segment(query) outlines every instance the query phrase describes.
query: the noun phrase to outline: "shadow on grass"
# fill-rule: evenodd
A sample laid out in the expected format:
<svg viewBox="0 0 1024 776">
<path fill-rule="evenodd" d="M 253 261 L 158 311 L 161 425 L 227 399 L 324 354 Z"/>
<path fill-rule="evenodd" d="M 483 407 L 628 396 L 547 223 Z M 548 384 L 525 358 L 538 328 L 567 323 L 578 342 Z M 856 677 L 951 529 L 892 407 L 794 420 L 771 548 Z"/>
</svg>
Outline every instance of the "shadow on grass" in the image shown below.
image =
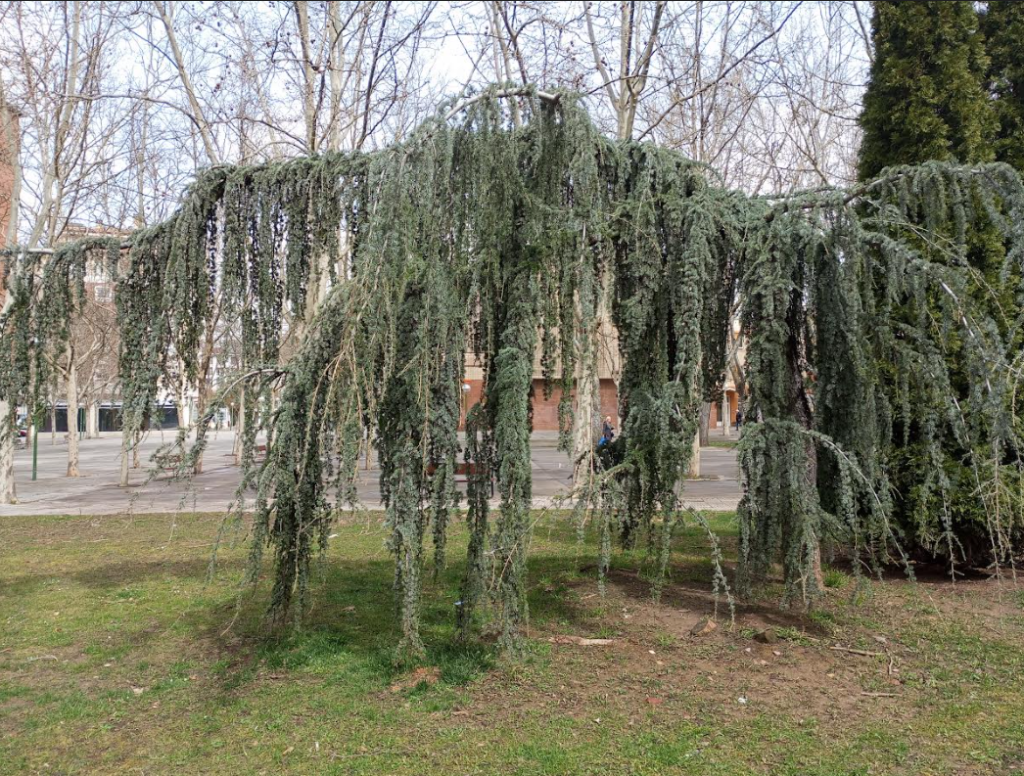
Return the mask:
<svg viewBox="0 0 1024 776">
<path fill-rule="evenodd" d="M 401 637 L 400 617 L 393 588 L 394 568 L 389 558 L 377 560 L 331 559 L 321 570 L 311 590 L 312 604 L 299 621 L 271 622 L 268 616 L 269 599 L 266 585 L 237 599 L 195 612 L 191 627 L 199 638 L 215 648 L 223 690 L 233 690 L 277 671 L 383 688 L 418 664 L 438 668 L 441 682 L 453 686 L 463 685 L 499 664 L 497 648 L 477 631 L 468 639 L 462 639 L 455 623 L 464 567 L 462 563 L 452 564 L 436 578 L 425 568 L 420 615 L 422 637 L 426 652 L 420 660 L 408 661 L 395 651 Z M 530 555 L 528 598 L 531 626 L 543 629 L 556 622 L 559 631 L 586 632 L 594 626 L 592 611 L 578 601 L 567 581 L 579 575 L 577 553 L 542 551 Z M 496 623 L 485 621 L 484 632 Z"/>
<path fill-rule="evenodd" d="M 715 596 L 709 574 L 703 582 L 695 580 L 694 568 L 705 565 L 697 563 L 692 565 L 673 564 L 671 578 L 692 580 L 684 586 L 670 581 L 663 586 L 659 603 L 662 607 L 698 616 L 709 615 L 715 606 Z M 734 610 L 737 618 L 752 616 L 756 618 L 762 627 L 790 627 L 809 632 L 825 635 L 828 631 L 801 609 L 780 609 L 777 602 L 765 602 L 734 599 Z M 609 583 L 634 600 L 651 600 L 651 583 L 640 576 L 637 572 L 624 569 L 612 569 L 609 573 Z M 724 596 L 718 596 L 718 611 L 728 617 L 728 602 Z M 730 578 L 730 586 L 735 582 Z"/>
<path fill-rule="evenodd" d="M 77 584 L 96 591 L 119 589 L 151 581 L 155 578 L 173 577 L 184 580 L 205 579 L 210 567 L 210 556 L 193 559 L 162 559 L 147 561 L 132 560 L 119 561 L 93 566 L 75 572 L 44 572 L 14 576 L 4 581 L 3 592 L 11 597 L 31 595 L 56 579 Z M 217 564 L 218 573 L 231 572 L 241 572 L 246 560 L 240 558 L 220 558 Z"/>
<path fill-rule="evenodd" d="M 265 574 L 255 589 L 240 590 L 224 578 L 239 579 L 247 561 L 239 555 L 219 559 L 219 576 L 181 608 L 172 603 L 162 620 L 175 626 L 169 633 L 184 649 L 198 647 L 218 687 L 227 695 L 271 674 L 288 672 L 290 680 L 305 678 L 379 691 L 415 665 L 437 667 L 442 684 L 459 687 L 499 664 L 494 646 L 477 637 L 462 641 L 455 625 L 464 563 L 453 563 L 434 579 L 429 562 L 425 566 L 420 618 L 426 653 L 420 662 L 410 663 L 395 652 L 401 635 L 393 585 L 393 565 L 388 555 L 377 558 L 358 557 L 372 542 L 361 541 L 340 545 L 316 571 L 311 586 L 311 605 L 297 625 L 293 619 L 275 624 L 268 619 L 269 585 Z M 585 604 L 575 589 L 581 581 L 597 590 L 596 574 L 581 574 L 581 567 L 596 560 L 594 531 L 589 528 L 581 544 L 572 521 L 555 518 L 537 530 L 528 564 L 528 599 L 531 628 L 589 635 L 600 625 L 600 606 Z M 26 596 L 54 580 L 67 581 L 106 594 L 129 588 L 145 589 L 146 583 L 166 579 L 200 582 L 206 578 L 210 557 L 205 553 L 195 557 L 129 560 L 120 558 L 67 572 L 28 574 L 8 579 L 5 594 Z M 707 561 L 689 555 L 706 552 L 706 539 L 701 531 L 688 528 L 677 536 L 677 557 L 686 556 L 686 564 L 674 564 L 672 573 L 700 579 L 710 587 Z M 631 596 L 650 599 L 651 587 L 636 573 L 617 568 L 614 583 L 632 573 L 632 582 L 624 587 Z M 668 589 L 662 603 L 671 606 L 705 608 L 707 599 L 677 599 L 675 591 Z M 449 556 L 456 558 L 464 552 L 465 532 L 461 527 L 452 533 Z M 162 634 L 148 626 L 131 639 L 146 641 Z M 638 563 L 638 555 L 616 554 L 616 566 Z"/>
<path fill-rule="evenodd" d="M 401 635 L 393 586 L 393 566 L 389 560 L 332 560 L 320 570 L 312 587 L 310 608 L 296 621 L 294 610 L 288 619 L 272 621 L 269 615 L 269 598 L 266 585 L 219 605 L 195 612 L 192 627 L 199 638 L 212 645 L 220 662 L 219 674 L 225 690 L 232 690 L 276 671 L 336 681 L 348 681 L 365 689 L 381 689 L 415 665 L 438 667 L 443 684 L 461 686 L 496 665 L 497 655 L 492 645 L 460 639 L 455 624 L 455 610 L 462 570 L 459 566 L 448 570 L 436 581 L 425 582 L 421 606 L 421 634 L 427 653 L 419 660 L 411 661 L 398 654 L 396 647 Z"/>
</svg>

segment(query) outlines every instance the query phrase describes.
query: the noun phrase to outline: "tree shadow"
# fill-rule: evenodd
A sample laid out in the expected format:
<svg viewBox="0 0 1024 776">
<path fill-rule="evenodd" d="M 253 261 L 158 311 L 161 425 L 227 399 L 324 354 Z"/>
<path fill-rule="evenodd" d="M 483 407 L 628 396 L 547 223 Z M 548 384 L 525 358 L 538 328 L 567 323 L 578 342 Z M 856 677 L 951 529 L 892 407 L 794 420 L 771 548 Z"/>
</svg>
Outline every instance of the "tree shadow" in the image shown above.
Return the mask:
<svg viewBox="0 0 1024 776">
<path fill-rule="evenodd" d="M 117 561 L 88 567 L 79 571 L 54 573 L 46 572 L 19 575 L 6 579 L 3 584 L 3 592 L 13 597 L 33 594 L 54 579 L 64 580 L 97 591 L 117 589 L 140 584 L 162 577 L 173 577 L 181 579 L 205 578 L 210 568 L 210 557 L 190 559 L 164 559 L 144 561 Z M 244 563 L 244 558 L 219 559 L 216 566 L 219 571 L 240 571 Z"/>
<path fill-rule="evenodd" d="M 662 588 L 658 605 L 692 618 L 710 615 L 717 608 L 718 612 L 729 611 L 727 597 L 718 594 L 717 601 L 709 575 L 705 581 L 692 581 L 685 586 L 669 581 Z M 782 609 L 775 603 L 745 600 L 733 597 L 733 611 L 737 618 L 753 618 L 764 627 L 795 628 L 805 631 L 826 635 L 828 631 L 801 609 Z M 641 578 L 639 572 L 622 569 L 611 569 L 607 580 L 618 590 L 631 599 L 653 604 L 651 582 Z M 696 573 L 692 573 L 705 564 L 672 564 L 672 578 L 685 578 L 694 580 Z"/>
<path fill-rule="evenodd" d="M 393 587 L 393 564 L 388 560 L 345 560 L 320 567 L 312 587 L 310 608 L 300 614 L 294 610 L 277 618 L 270 612 L 268 586 L 262 583 L 255 589 L 243 592 L 235 599 L 194 612 L 190 624 L 197 638 L 208 645 L 221 663 L 221 688 L 231 692 L 272 672 L 306 673 L 337 681 L 351 681 L 381 688 L 416 665 L 437 666 L 443 684 L 463 685 L 496 664 L 495 648 L 479 641 L 460 640 L 456 628 L 456 607 L 462 569 L 448 569 L 437 581 L 429 581 L 426 569 L 420 613 L 421 633 L 427 652 L 420 659 L 410 660 L 395 650 L 401 636 L 400 619 Z"/>
</svg>

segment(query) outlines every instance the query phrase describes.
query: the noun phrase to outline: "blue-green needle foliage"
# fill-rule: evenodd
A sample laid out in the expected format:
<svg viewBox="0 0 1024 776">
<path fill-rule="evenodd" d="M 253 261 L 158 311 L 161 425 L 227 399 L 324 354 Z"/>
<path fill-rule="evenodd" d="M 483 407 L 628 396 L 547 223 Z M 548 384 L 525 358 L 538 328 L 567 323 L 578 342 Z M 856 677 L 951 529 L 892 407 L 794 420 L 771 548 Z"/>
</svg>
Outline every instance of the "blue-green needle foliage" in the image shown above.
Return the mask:
<svg viewBox="0 0 1024 776">
<path fill-rule="evenodd" d="M 974 497 L 988 508 L 995 560 L 1006 561 L 1022 523 L 1016 382 L 1021 369 L 1019 295 L 1003 326 L 971 306 L 964 239 L 933 236 L 934 225 L 985 219 L 1004 233 L 1007 274 L 1020 279 L 1024 198 L 1019 177 L 1008 166 L 935 164 L 890 170 L 854 191 L 823 190 L 770 200 L 724 190 L 710 170 L 655 145 L 610 141 L 598 132 L 574 95 L 496 88 L 459 103 L 447 103 L 405 142 L 368 154 L 329 154 L 263 166 L 211 169 L 200 176 L 171 220 L 129 238 L 126 255 L 110 244 L 79 243 L 11 279 L 18 299 L 3 328 L 3 390 L 17 400 L 39 400 L 24 364 L 68 334 L 52 322 L 71 319 L 85 256 L 102 248 L 116 277 L 127 429 L 139 429 L 154 395 L 163 360 L 172 352 L 194 377 L 199 342 L 221 304 L 219 324 L 241 330 L 243 365 L 232 391 L 247 383 L 244 479 L 256 489 L 250 577 L 255 580 L 269 548 L 274 568 L 273 615 L 300 615 L 310 599 L 312 563 L 325 546 L 336 504 L 354 500 L 359 452 L 370 438 L 379 452 L 405 653 L 420 653 L 419 604 L 431 538 L 435 568 L 446 563 L 445 532 L 459 499 L 453 481 L 460 454 L 469 466 L 469 547 L 459 624 L 468 637 L 489 614 L 506 649 L 517 648 L 527 616 L 524 574 L 530 527 L 531 472 L 529 438 L 535 353 L 547 377 L 570 395 L 580 359 L 598 357 L 590 342 L 605 308 L 617 328 L 621 357 L 621 456 L 594 479 L 599 492 L 583 495 L 601 516 L 605 554 L 615 534 L 628 546 L 642 536 L 662 553 L 669 543 L 702 403 L 721 391 L 730 309 L 740 300 L 750 376 L 741 456 L 744 484 L 739 582 L 744 589 L 761 582 L 780 564 L 789 600 L 814 598 L 821 548 L 839 548 L 877 566 L 900 557 L 917 529 L 890 524 L 893 501 L 883 457 L 896 417 L 915 416 L 918 424 L 955 426 L 978 471 Z M 457 437 L 468 357 L 483 366 L 483 399 L 468 412 L 465 451 Z M 951 390 L 943 356 L 952 347 L 972 369 L 970 391 Z M 920 299 L 917 318 L 892 315 L 894 300 Z M 257 428 L 269 433 L 266 461 L 252 462 Z M 305 310 L 314 281 L 328 288 L 313 316 Z M 303 334 L 297 350 L 283 347 L 292 328 Z M 498 507 L 488 504 L 491 476 L 497 481 Z M 930 387 L 926 402 L 915 395 L 922 381 Z M 561 417 L 571 425 L 571 401 L 564 402 Z"/>
</svg>

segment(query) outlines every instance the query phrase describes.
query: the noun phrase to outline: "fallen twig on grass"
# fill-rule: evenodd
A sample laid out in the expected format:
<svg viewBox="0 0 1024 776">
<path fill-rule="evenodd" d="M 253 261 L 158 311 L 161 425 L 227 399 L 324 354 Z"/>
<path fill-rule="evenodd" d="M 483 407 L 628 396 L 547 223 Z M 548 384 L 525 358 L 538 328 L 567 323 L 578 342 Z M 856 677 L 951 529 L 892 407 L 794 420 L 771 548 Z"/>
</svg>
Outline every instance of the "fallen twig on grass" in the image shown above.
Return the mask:
<svg viewBox="0 0 1024 776">
<path fill-rule="evenodd" d="M 552 643 L 559 644 L 585 646 L 605 646 L 613 644 L 615 640 L 604 638 L 585 638 L 577 636 L 567 635 L 553 636 L 548 640 Z"/>
<path fill-rule="evenodd" d="M 838 651 L 867 657 L 877 657 L 882 656 L 883 653 L 879 652 L 855 649 L 836 646 L 833 646 L 829 648 L 834 651 Z"/>
</svg>

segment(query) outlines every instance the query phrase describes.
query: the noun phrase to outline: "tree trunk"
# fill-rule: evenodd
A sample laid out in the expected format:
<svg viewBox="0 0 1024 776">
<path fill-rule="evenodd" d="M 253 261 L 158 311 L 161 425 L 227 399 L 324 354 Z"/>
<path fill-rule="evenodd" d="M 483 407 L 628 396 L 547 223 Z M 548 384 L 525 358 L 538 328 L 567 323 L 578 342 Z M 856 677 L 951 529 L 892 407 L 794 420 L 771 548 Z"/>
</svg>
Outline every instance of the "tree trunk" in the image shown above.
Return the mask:
<svg viewBox="0 0 1024 776">
<path fill-rule="evenodd" d="M 591 359 L 582 359 L 578 369 L 576 415 L 574 429 L 573 458 L 574 464 L 573 479 L 574 487 L 578 489 L 586 484 L 593 469 L 593 455 L 595 447 L 595 386 L 597 382 L 592 363 L 585 365 Z"/>
<path fill-rule="evenodd" d="M 699 446 L 706 446 L 709 444 L 710 422 L 712 407 L 711 402 L 702 402 L 699 419 Z"/>
<path fill-rule="evenodd" d="M 330 91 L 329 130 L 328 141 L 330 150 L 339 151 L 342 145 L 342 123 L 341 112 L 344 84 L 343 75 L 345 68 L 345 52 L 343 32 L 343 28 L 339 12 L 339 4 L 337 0 L 330 0 L 327 7 L 328 15 L 328 27 L 332 42 L 330 60 Z"/>
<path fill-rule="evenodd" d="M 82 6 L 79 1 L 71 4 L 71 27 L 68 42 L 69 48 L 67 57 L 68 65 L 66 79 L 62 86 L 65 97 L 60 107 L 54 136 L 52 157 L 47 158 L 42 170 L 40 205 L 28 242 L 28 247 L 35 248 L 44 235 L 51 246 L 57 233 L 57 223 L 63 198 L 61 194 L 64 182 L 60 174 L 60 156 L 71 129 L 76 94 L 79 88 L 78 79 L 79 69 L 82 59 L 80 55 L 80 34 Z"/>
<path fill-rule="evenodd" d="M 308 9 L 308 0 L 294 0 L 293 4 L 295 12 L 302 58 L 303 76 L 303 111 L 305 130 L 306 154 L 313 154 L 316 150 L 316 124 L 317 108 L 315 99 L 316 77 L 313 66 L 309 32 Z"/>
<path fill-rule="evenodd" d="M 17 436 L 16 419 L 14 411 L 10 404 L 6 401 L 0 400 L 0 504 L 12 504 L 17 503 L 14 475 L 14 447 Z"/>
<path fill-rule="evenodd" d="M 723 392 L 721 411 L 723 436 L 728 437 L 731 427 L 731 404 L 728 392 L 724 391 Z"/>
<path fill-rule="evenodd" d="M 0 227 L 3 234 L 3 246 L 10 247 L 17 243 L 17 231 L 22 177 L 19 151 L 20 139 L 17 114 L 7 106 L 6 97 L 0 82 L 0 122 L 2 129 L 0 156 L 11 169 L 12 175 L 10 198 L 6 212 L 7 220 Z M 6 400 L 0 400 L 0 504 L 13 504 L 17 502 L 14 474 L 14 453 L 17 436 L 16 409 Z M 9 274 L 7 281 L 7 290 L 1 312 L 6 313 L 13 304 L 14 296 L 10 289 L 11 278 Z"/>
<path fill-rule="evenodd" d="M 599 378 L 597 370 L 597 334 L 595 321 L 586 321 L 585 300 L 578 291 L 574 302 L 577 325 L 575 348 L 577 356 L 576 371 L 576 406 L 573 433 L 573 487 L 577 494 L 587 492 L 594 466 L 595 438 L 595 408 L 599 406 L 597 399 L 599 392 Z"/>
<path fill-rule="evenodd" d="M 200 376 L 197 388 L 197 396 L 195 417 L 189 421 L 197 423 L 197 436 L 199 431 L 198 425 L 206 425 L 206 420 L 205 416 L 208 399 L 208 381 L 205 374 Z M 196 474 L 201 474 L 203 470 L 203 455 L 201 452 L 196 460 L 193 472 Z"/>
<path fill-rule="evenodd" d="M 692 455 L 689 466 L 688 477 L 692 479 L 700 478 L 701 474 L 700 453 L 701 448 L 700 435 L 699 429 L 694 435 Z"/>
<path fill-rule="evenodd" d="M 157 2 L 156 7 L 164 27 L 168 42 L 173 56 L 172 61 L 175 66 L 191 108 L 193 121 L 199 132 L 208 158 L 211 164 L 216 165 L 220 163 L 220 159 L 209 124 L 206 119 L 192 83 L 185 66 L 185 60 L 183 56 L 176 37 L 171 16 L 171 11 L 164 2 Z"/>
<path fill-rule="evenodd" d="M 245 388 L 243 384 L 239 394 L 238 419 L 236 428 L 235 441 L 235 465 L 241 466 L 244 446 L 243 438 L 245 427 Z"/>
<path fill-rule="evenodd" d="M 77 372 L 75 361 L 74 346 L 69 346 L 67 352 L 68 361 L 67 384 L 67 410 L 68 444 L 67 477 L 79 477 L 79 451 L 78 412 L 79 400 L 78 395 Z"/>
<path fill-rule="evenodd" d="M 121 462 L 120 487 L 127 487 L 129 483 L 129 460 L 130 450 L 129 435 L 123 427 L 123 417 L 122 420 L 122 427 Z"/>
<path fill-rule="evenodd" d="M 811 399 L 805 388 L 801 365 L 804 361 L 804 344 L 800 334 L 803 330 L 802 321 L 799 317 L 803 308 L 799 290 L 793 290 L 788 321 L 790 334 L 787 344 L 787 359 L 790 372 L 789 391 L 790 416 L 806 429 L 813 428 L 813 413 Z M 808 486 L 812 490 L 817 488 L 817 446 L 813 439 L 807 438 L 804 443 L 807 462 L 807 470 L 806 474 Z M 818 525 L 814 538 L 815 545 L 810 569 L 818 593 L 824 590 L 820 543 L 821 531 Z"/>
<path fill-rule="evenodd" d="M 86 430 L 85 434 L 87 439 L 94 439 L 99 438 L 98 419 L 99 409 L 97 401 L 90 401 L 86 408 Z"/>
<path fill-rule="evenodd" d="M 178 421 L 179 428 L 187 430 L 191 426 L 190 408 L 188 403 L 187 390 L 187 382 L 183 376 L 177 388 L 175 400 L 177 405 Z"/>
</svg>

